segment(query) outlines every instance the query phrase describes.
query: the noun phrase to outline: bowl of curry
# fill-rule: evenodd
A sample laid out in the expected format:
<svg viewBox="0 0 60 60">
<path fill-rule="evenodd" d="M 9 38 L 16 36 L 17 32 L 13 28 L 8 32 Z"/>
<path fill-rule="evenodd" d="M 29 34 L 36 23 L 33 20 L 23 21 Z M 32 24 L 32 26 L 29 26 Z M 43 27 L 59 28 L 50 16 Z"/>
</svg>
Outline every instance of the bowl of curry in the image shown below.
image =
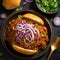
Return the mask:
<svg viewBox="0 0 60 60">
<path fill-rule="evenodd" d="M 20 11 L 12 13 L 12 14 L 5 19 L 1 28 L 1 40 L 2 44 L 4 47 L 9 53 L 10 54 L 13 56 L 14 56 L 20 59 L 25 59 L 23 60 L 27 59 L 26 60 L 30 59 L 34 59 L 39 57 L 43 55 L 48 49 L 51 43 L 52 37 L 51 33 L 52 31 L 49 21 L 44 17 L 42 15 L 30 10 L 26 10 L 28 11 Z"/>
</svg>

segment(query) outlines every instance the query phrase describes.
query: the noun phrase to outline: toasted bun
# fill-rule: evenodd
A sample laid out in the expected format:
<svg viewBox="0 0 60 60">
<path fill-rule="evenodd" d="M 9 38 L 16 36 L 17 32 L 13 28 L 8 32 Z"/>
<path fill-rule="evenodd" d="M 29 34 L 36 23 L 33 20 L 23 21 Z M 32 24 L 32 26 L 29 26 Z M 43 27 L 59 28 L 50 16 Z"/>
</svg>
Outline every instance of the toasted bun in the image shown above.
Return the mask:
<svg viewBox="0 0 60 60">
<path fill-rule="evenodd" d="M 38 22 L 43 25 L 44 25 L 44 21 L 39 17 L 36 15 L 29 13 L 27 13 L 22 16 L 29 19 L 31 19 Z"/>
<path fill-rule="evenodd" d="M 2 5 L 6 8 L 4 9 L 10 10 L 15 8 L 19 6 L 21 1 L 22 0 L 3 0 Z"/>
<path fill-rule="evenodd" d="M 12 44 L 13 49 L 16 51 L 26 55 L 31 55 L 35 54 L 38 50 L 33 50 L 25 49 L 14 44 Z"/>
</svg>

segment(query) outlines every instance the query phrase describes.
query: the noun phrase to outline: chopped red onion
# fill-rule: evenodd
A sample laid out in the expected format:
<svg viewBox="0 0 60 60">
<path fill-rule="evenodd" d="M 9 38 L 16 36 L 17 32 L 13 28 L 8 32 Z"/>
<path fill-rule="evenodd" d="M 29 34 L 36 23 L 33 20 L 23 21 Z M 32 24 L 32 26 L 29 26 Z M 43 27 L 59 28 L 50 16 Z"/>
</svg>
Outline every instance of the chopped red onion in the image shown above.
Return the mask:
<svg viewBox="0 0 60 60">
<path fill-rule="evenodd" d="M 60 17 L 55 17 L 53 21 L 56 26 L 60 26 Z"/>
<path fill-rule="evenodd" d="M 26 45 L 31 45 L 32 43 L 31 37 L 28 33 L 25 37 L 24 42 Z M 30 41 L 28 43 L 25 41 Z M 30 38 L 29 40 L 27 39 Z"/>
<path fill-rule="evenodd" d="M 24 5 L 28 4 L 27 3 L 26 0 L 23 4 Z"/>
<path fill-rule="evenodd" d="M 32 38 L 30 39 L 34 40 L 34 35 L 33 31 L 29 28 L 26 28 L 31 32 Z"/>
<path fill-rule="evenodd" d="M 20 33 L 19 31 L 19 37 L 22 38 L 23 38 L 24 34 L 25 33 L 21 31 Z"/>
<path fill-rule="evenodd" d="M 6 18 L 7 14 L 6 16 L 6 13 L 2 13 L 0 16 L 2 18 Z"/>
<path fill-rule="evenodd" d="M 17 37 L 16 40 L 17 38 L 16 42 L 19 38 L 23 38 L 24 43 L 27 45 L 32 44 L 34 41 L 35 35 L 36 33 L 35 32 L 39 33 L 38 34 L 38 36 L 37 41 L 40 37 L 40 34 L 38 29 L 36 27 L 35 28 L 33 24 L 29 24 L 25 22 L 27 21 L 22 21 L 21 23 L 17 23 L 16 27 L 12 29 L 19 31 L 17 32 L 19 33 L 15 36 Z M 26 42 L 29 41 L 29 43 Z M 31 39 L 28 39 L 29 38 Z"/>
<path fill-rule="evenodd" d="M 36 27 L 35 30 L 38 34 L 38 36 L 37 40 L 39 40 L 40 36 L 40 33 L 38 29 Z"/>
</svg>

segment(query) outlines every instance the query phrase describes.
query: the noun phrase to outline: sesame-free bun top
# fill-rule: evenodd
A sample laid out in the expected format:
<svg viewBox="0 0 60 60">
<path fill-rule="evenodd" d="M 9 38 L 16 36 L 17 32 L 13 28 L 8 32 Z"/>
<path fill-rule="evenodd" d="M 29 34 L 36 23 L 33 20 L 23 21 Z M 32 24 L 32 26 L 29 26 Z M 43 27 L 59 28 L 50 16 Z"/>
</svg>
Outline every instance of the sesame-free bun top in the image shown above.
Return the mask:
<svg viewBox="0 0 60 60">
<path fill-rule="evenodd" d="M 19 6 L 20 6 L 20 4 L 21 0 L 3 0 L 2 4 L 5 9 L 10 10 L 15 8 Z"/>
</svg>

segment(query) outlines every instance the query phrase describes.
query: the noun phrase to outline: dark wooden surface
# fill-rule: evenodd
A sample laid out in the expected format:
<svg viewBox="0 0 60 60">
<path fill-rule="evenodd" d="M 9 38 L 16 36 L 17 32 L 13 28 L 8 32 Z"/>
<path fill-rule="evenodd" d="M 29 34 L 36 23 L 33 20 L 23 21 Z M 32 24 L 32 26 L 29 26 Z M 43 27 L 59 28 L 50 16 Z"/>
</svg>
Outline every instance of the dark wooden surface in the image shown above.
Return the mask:
<svg viewBox="0 0 60 60">
<path fill-rule="evenodd" d="M 60 12 L 52 15 L 45 14 L 37 9 L 37 8 L 34 2 L 30 3 L 27 3 L 24 7 L 23 4 L 24 1 L 22 0 L 21 7 L 22 5 L 23 9 L 27 10 L 31 10 L 35 11 L 40 14 L 41 14 L 47 18 L 49 19 L 49 21 L 51 24 L 53 32 L 52 35 L 53 33 L 53 39 L 58 36 L 60 37 L 60 27 L 56 27 L 53 23 L 53 19 L 55 16 L 59 16 L 60 18 Z M 3 47 L 0 41 L 0 51 L 4 53 L 2 57 L 3 57 L 7 60 L 20 60 L 18 59 L 17 59 L 9 55 Z M 2 3 L 2 0 L 0 0 L 0 16 L 2 12 L 3 13 L 6 13 L 7 15 L 7 16 L 14 12 L 15 10 L 16 9 L 9 11 L 4 9 L 4 8 L 1 3 Z M 60 60 L 60 48 L 56 50 L 51 57 L 51 60 Z M 47 58 L 50 51 L 49 49 L 44 55 L 34 60 L 46 60 L 46 58 Z M 1 25 L 4 20 L 5 19 L 1 19 L 0 17 L 0 28 L 1 26 Z M 0 60 L 1 60 L 1 59 L 0 58 Z"/>
</svg>

